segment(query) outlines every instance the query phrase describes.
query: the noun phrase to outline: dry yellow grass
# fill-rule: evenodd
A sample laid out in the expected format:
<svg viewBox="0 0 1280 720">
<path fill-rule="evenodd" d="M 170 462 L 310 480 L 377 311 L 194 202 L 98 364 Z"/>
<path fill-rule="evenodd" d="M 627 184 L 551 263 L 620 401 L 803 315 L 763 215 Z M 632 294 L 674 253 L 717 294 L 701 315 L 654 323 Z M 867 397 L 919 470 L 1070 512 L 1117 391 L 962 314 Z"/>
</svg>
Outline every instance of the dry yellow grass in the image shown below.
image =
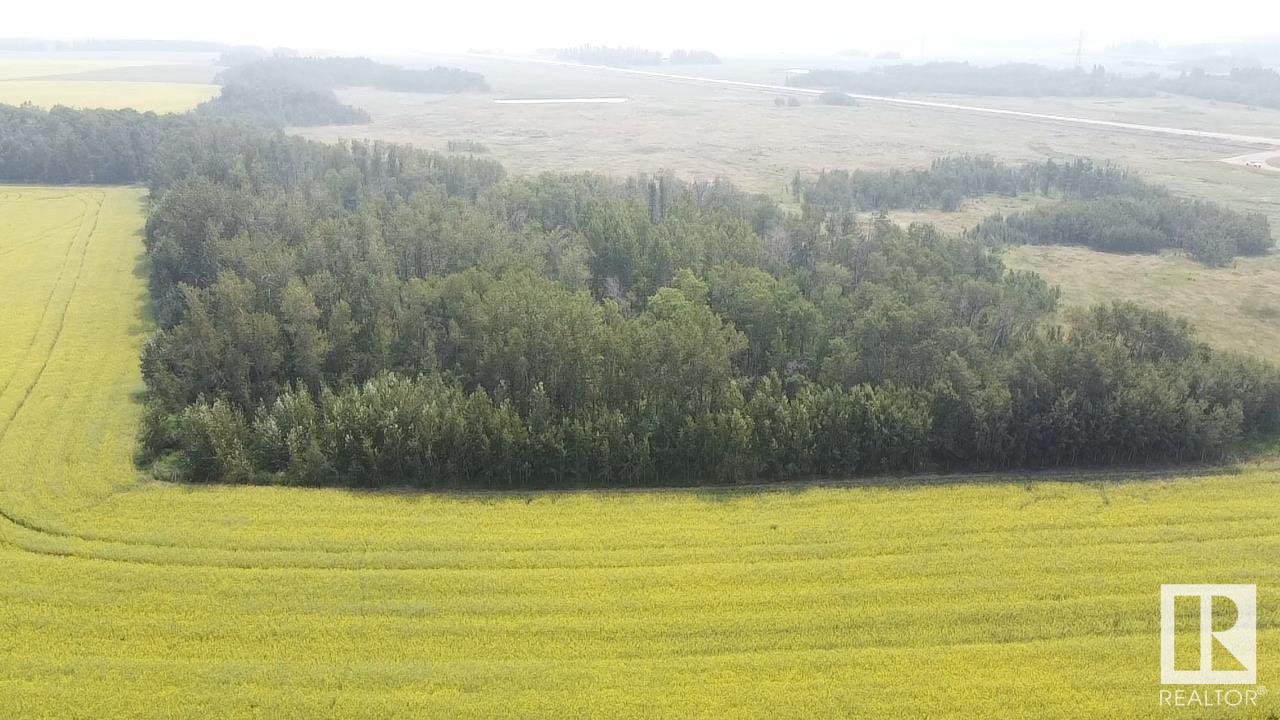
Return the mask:
<svg viewBox="0 0 1280 720">
<path fill-rule="evenodd" d="M 660 492 L 458 496 L 256 487 L 190 487 L 146 481 L 131 464 L 140 382 L 136 355 L 147 331 L 138 190 L 0 188 L 0 388 L 0 718 L 548 717 L 768 718 L 873 717 L 992 718 L 1187 717 L 1187 710 L 1161 714 L 1158 693 L 1158 586 L 1164 582 L 1249 582 L 1260 584 L 1260 683 L 1273 686 L 1280 677 L 1280 501 L 1280 475 L 1273 467 L 1207 476 L 997 477 L 981 481 L 747 492 Z M 1280 707 L 1268 695 L 1260 708 L 1209 717 L 1263 718 Z"/>
<path fill-rule="evenodd" d="M 1063 310 L 1114 300 L 1131 300 L 1150 307 L 1160 308 L 1193 321 L 1203 339 L 1220 348 L 1243 351 L 1280 363 L 1280 252 L 1257 258 L 1237 258 L 1230 268 L 1209 268 L 1182 255 L 1121 255 L 1074 247 L 1048 246 L 1025 246 L 1005 249 L 1003 258 L 1011 268 L 1033 270 L 1064 289 Z"/>
<path fill-rule="evenodd" d="M 1041 205 L 1056 202 L 1056 199 L 1038 195 L 1024 195 L 1009 197 L 992 195 L 967 199 L 958 210 L 950 212 L 938 210 L 897 210 L 888 213 L 888 217 L 894 222 L 906 226 L 917 222 L 931 224 L 945 232 L 960 233 L 970 229 L 977 225 L 984 219 L 996 213 L 1009 214 L 1027 211 Z M 866 218 L 873 217 L 875 213 L 865 213 Z"/>
</svg>

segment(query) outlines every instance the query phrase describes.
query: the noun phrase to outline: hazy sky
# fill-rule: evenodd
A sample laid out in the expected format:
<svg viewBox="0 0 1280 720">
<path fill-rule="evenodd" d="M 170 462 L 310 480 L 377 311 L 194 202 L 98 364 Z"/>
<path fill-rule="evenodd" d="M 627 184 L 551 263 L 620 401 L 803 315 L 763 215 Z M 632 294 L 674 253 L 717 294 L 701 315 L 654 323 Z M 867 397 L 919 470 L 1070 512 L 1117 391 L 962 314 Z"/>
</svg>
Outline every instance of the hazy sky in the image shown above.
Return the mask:
<svg viewBox="0 0 1280 720">
<path fill-rule="evenodd" d="M 1280 2 L 1233 0 L 1206 2 L 1099 0 L 990 0 L 789 2 L 654 0 L 648 2 L 475 0 L 456 2 L 405 2 L 394 0 L 221 0 L 201 2 L 174 0 L 48 0 L 6 3 L 0 34 L 9 37 L 202 39 L 375 54 L 475 48 L 510 51 L 584 43 L 625 44 L 657 48 L 700 47 L 726 54 L 781 50 L 826 52 L 847 48 L 937 52 L 992 43 L 1071 53 L 1079 30 L 1085 30 L 1087 47 L 1098 48 L 1121 39 L 1147 39 L 1167 44 L 1237 39 L 1264 32 L 1280 33 Z"/>
</svg>

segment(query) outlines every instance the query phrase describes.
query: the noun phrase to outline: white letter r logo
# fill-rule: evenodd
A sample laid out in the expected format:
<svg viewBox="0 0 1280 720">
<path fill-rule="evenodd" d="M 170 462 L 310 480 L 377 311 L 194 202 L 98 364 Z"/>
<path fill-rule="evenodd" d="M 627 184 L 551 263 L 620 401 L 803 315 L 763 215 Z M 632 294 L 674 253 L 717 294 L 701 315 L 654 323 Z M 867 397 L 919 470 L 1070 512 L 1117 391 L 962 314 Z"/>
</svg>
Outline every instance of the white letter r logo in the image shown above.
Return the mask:
<svg viewBox="0 0 1280 720">
<path fill-rule="evenodd" d="M 1193 584 L 1161 585 L 1161 684 L 1256 684 L 1256 585 Z M 1175 598 L 1188 596 L 1199 597 L 1199 668 L 1191 670 L 1178 670 L 1175 660 Z M 1223 597 L 1234 603 L 1237 613 L 1236 622 L 1232 627 L 1217 631 L 1213 629 L 1213 601 L 1214 597 Z M 1235 659 L 1243 669 L 1235 670 L 1213 670 L 1214 643 L 1219 645 Z"/>
</svg>

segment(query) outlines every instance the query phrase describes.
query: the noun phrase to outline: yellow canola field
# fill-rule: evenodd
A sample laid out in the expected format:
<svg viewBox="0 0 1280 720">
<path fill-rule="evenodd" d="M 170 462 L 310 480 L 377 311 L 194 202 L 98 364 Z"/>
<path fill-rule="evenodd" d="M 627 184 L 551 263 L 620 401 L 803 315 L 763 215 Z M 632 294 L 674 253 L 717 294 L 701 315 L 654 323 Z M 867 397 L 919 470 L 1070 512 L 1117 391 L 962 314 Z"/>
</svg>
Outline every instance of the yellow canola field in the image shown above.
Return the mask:
<svg viewBox="0 0 1280 720">
<path fill-rule="evenodd" d="M 116 81 L 94 80 L 58 80 L 37 79 L 33 80 L 0 80 L 0 103 L 18 105 L 28 102 L 46 108 L 56 105 L 75 107 L 117 109 L 132 108 L 143 112 L 178 113 L 187 111 L 217 95 L 220 87 L 212 84 L 193 83 Z"/>
<path fill-rule="evenodd" d="M 600 492 L 462 496 L 253 487 L 194 487 L 146 481 L 132 464 L 141 384 L 137 355 L 148 331 L 142 192 L 135 188 L 0 188 L 0 663 L 0 718 L 369 718 L 618 717 L 1268 718 L 1280 708 L 1269 693 L 1254 708 L 1170 709 L 1159 706 L 1159 585 L 1171 582 L 1255 582 L 1259 588 L 1259 685 L 1276 687 L 1280 674 L 1280 473 L 1264 467 L 1210 476 L 1036 477 L 759 491 Z"/>
</svg>

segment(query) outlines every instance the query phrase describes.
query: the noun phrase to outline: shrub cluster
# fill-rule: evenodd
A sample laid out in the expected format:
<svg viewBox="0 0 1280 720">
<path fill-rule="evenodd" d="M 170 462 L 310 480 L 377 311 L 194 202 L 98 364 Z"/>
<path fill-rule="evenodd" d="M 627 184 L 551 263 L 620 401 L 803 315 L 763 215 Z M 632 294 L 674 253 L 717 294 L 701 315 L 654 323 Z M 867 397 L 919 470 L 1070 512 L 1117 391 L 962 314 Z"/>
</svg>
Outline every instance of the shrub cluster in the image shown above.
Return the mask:
<svg viewBox="0 0 1280 720">
<path fill-rule="evenodd" d="M 1239 255 L 1262 255 L 1274 245 L 1268 220 L 1262 214 L 1238 212 L 1214 202 L 1181 199 L 1122 170 L 1081 159 L 1065 162 L 1048 161 L 1013 167 L 987 157 L 959 156 L 935 160 L 928 170 L 851 171 L 825 171 L 813 177 L 796 176 L 791 187 L 808 215 L 827 215 L 851 210 L 936 209 L 954 212 L 966 199 L 986 195 L 1012 196 L 1030 193 L 1061 198 L 1065 201 L 1006 217 L 997 215 L 984 220 L 974 231 L 977 237 L 994 244 L 1052 244 L 1079 245 L 1110 252 L 1157 252 L 1163 249 L 1180 249 L 1206 264 L 1222 265 Z"/>
<path fill-rule="evenodd" d="M 860 72 L 829 69 L 817 69 L 787 77 L 787 84 L 792 86 L 888 96 L 904 93 L 925 93 L 988 96 L 1140 97 L 1171 93 L 1262 107 L 1280 108 L 1280 73 L 1270 67 L 1259 67 L 1256 60 L 1247 60 L 1244 66 L 1226 65 L 1216 72 L 1207 71 L 1201 65 L 1222 63 L 1221 56 L 1197 61 L 1197 66 L 1174 77 L 1161 77 L 1154 73 L 1136 76 L 1111 73 L 1098 64 L 1089 71 L 1081 69 L 1057 69 L 1035 64 L 1017 63 L 982 66 L 961 62 L 933 62 L 916 65 L 897 64 Z"/>
<path fill-rule="evenodd" d="M 1154 253 L 1164 249 L 1181 249 L 1199 261 L 1212 265 L 1225 265 L 1238 255 L 1264 255 L 1274 245 L 1268 220 L 1260 214 L 1242 214 L 1214 203 L 1163 196 L 1145 198 L 1109 198 L 1068 201 L 1019 213 L 1006 217 L 996 216 L 986 219 L 975 228 L 975 234 L 986 241 L 1002 244 L 1037 244 L 1078 245 L 1109 252 Z"/>
</svg>

